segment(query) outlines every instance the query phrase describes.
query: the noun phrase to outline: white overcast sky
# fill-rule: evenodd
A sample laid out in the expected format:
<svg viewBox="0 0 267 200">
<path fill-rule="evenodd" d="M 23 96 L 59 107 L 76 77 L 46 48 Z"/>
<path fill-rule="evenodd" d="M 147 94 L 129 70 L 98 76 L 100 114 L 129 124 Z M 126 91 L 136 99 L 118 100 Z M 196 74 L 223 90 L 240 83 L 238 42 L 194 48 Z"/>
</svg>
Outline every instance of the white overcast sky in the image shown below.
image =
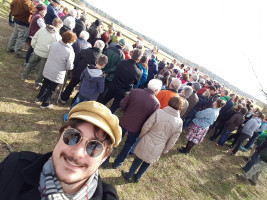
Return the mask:
<svg viewBox="0 0 267 200">
<path fill-rule="evenodd" d="M 253 73 L 248 58 L 251 62 L 266 92 L 267 90 L 267 69 L 266 65 L 267 51 L 267 0 L 152 0 L 141 0 L 129 1 L 117 0 L 113 1 L 109 0 L 88 0 L 89 3 L 102 10 L 132 28 L 150 37 L 176 52 L 180 55 L 200 65 L 209 69 L 234 85 L 262 100 L 266 100 L 260 91 L 259 93 L 260 86 Z"/>
</svg>

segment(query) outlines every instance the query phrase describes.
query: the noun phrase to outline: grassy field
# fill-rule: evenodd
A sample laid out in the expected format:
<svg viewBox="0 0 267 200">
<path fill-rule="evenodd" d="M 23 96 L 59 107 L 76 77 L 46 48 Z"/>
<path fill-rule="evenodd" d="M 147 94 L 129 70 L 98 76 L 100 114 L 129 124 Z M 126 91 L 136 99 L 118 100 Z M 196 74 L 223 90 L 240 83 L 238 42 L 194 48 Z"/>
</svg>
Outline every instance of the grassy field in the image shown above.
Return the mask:
<svg viewBox="0 0 267 200">
<path fill-rule="evenodd" d="M 133 160 L 133 157 L 129 157 L 120 169 L 101 169 L 100 173 L 103 179 L 115 186 L 121 199 L 128 200 L 136 199 L 147 200 L 152 200 L 165 199 L 165 200 L 182 199 L 258 199 L 262 200 L 267 199 L 266 193 L 267 173 L 262 173 L 258 186 L 252 186 L 247 182 L 241 182 L 235 178 L 235 173 L 241 173 L 240 165 L 245 165 L 242 156 L 247 155 L 242 152 L 238 152 L 237 156 L 233 157 L 226 154 L 227 147 L 218 148 L 215 143 L 205 140 L 199 145 L 194 148 L 190 156 L 178 154 L 176 148 L 186 143 L 183 133 L 174 148 L 149 169 L 138 184 L 128 183 L 121 177 L 121 169 L 128 170 Z M 20 76 L 24 60 L 15 57 L 14 54 L 6 52 L 6 47 L 12 28 L 7 24 L 8 9 L 0 4 L 0 68 L 1 72 L 0 77 L 0 139 L 10 144 L 14 151 L 31 151 L 42 153 L 52 151 L 58 136 L 58 130 L 63 122 L 61 117 L 69 110 L 69 105 L 63 106 L 59 105 L 53 110 L 42 110 L 33 102 L 39 90 L 32 89 L 34 77 L 33 73 L 31 80 L 24 82 L 20 80 Z M 5 143 L 0 141 L 0 161 L 4 159 L 10 152 Z M 122 148 L 123 143 L 115 150 L 112 156 L 111 163 Z"/>
</svg>

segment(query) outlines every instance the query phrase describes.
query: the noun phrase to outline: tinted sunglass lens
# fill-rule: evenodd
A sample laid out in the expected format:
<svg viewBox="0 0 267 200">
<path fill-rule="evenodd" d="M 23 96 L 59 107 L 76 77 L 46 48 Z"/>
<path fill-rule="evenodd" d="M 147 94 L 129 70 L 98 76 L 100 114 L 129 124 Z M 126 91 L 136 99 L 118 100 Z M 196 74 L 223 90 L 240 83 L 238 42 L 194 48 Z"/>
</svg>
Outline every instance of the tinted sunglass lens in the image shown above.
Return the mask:
<svg viewBox="0 0 267 200">
<path fill-rule="evenodd" d="M 72 146 L 77 144 L 81 140 L 81 136 L 80 132 L 76 131 L 78 130 L 72 129 L 67 129 L 64 133 L 63 138 L 63 142 L 64 140 L 65 144 Z"/>
<path fill-rule="evenodd" d="M 86 149 L 87 154 L 92 157 L 96 157 L 100 155 L 102 153 L 103 149 L 104 149 L 102 144 L 100 142 L 96 141 L 91 141 L 89 142 L 88 143 Z"/>
</svg>

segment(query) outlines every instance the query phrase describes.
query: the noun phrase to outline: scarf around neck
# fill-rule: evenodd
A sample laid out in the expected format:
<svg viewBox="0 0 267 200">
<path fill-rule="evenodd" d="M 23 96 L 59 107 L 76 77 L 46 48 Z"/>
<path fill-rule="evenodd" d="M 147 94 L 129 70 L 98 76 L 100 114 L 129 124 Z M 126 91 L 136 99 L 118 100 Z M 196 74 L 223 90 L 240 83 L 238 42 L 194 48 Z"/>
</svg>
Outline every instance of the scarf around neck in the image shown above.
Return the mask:
<svg viewBox="0 0 267 200">
<path fill-rule="evenodd" d="M 52 158 L 49 158 L 49 159 L 45 164 L 40 175 L 39 189 L 41 197 L 42 200 L 69 200 L 67 199 L 75 200 L 87 200 L 91 198 L 95 192 L 98 184 L 98 171 L 95 172 L 87 181 L 84 185 L 77 193 L 73 194 L 65 194 L 64 192 L 61 184 L 55 173 L 55 171 L 53 163 Z"/>
</svg>

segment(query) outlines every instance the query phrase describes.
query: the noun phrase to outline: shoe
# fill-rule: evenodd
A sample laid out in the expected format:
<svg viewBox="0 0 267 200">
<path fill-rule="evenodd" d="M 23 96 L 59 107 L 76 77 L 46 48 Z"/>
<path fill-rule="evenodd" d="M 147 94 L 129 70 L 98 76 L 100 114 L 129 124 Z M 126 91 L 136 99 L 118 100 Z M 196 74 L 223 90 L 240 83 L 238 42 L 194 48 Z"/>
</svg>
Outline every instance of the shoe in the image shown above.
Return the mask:
<svg viewBox="0 0 267 200">
<path fill-rule="evenodd" d="M 256 184 L 253 180 L 249 179 L 247 179 L 250 183 L 252 186 L 256 186 Z"/>
<path fill-rule="evenodd" d="M 15 52 L 14 49 L 7 49 L 7 52 L 11 52 L 11 53 Z"/>
<path fill-rule="evenodd" d="M 248 181 L 248 179 L 246 179 L 244 175 L 236 174 L 235 174 L 237 178 L 238 179 L 242 181 Z"/>
<path fill-rule="evenodd" d="M 43 103 L 42 102 L 41 100 L 37 99 L 34 101 L 34 103 L 39 104 Z"/>
<path fill-rule="evenodd" d="M 210 141 L 214 141 L 214 139 L 212 136 L 210 137 L 209 138 Z"/>
<path fill-rule="evenodd" d="M 68 120 L 68 114 L 64 114 L 63 118 L 64 122 L 67 122 Z"/>
<path fill-rule="evenodd" d="M 132 178 L 130 176 L 129 178 L 129 173 L 124 171 L 121 171 L 121 173 L 123 177 L 126 181 L 131 182 Z"/>
<path fill-rule="evenodd" d="M 26 56 L 24 54 L 20 53 L 15 55 L 17 56 L 15 57 L 20 58 L 26 58 Z"/>
<path fill-rule="evenodd" d="M 244 161 L 248 162 L 249 160 L 249 158 L 244 156 L 243 159 Z"/>
<path fill-rule="evenodd" d="M 137 174 L 134 174 L 133 177 L 135 182 L 138 183 L 140 180 L 140 178 L 137 178 Z"/>
<path fill-rule="evenodd" d="M 236 154 L 233 154 L 232 150 L 230 150 L 226 152 L 228 153 L 226 154 L 233 156 Z"/>
<path fill-rule="evenodd" d="M 59 102 L 64 105 L 68 102 L 66 101 L 65 101 L 60 98 L 59 101 Z"/>
<path fill-rule="evenodd" d="M 116 166 L 116 164 L 115 166 L 113 162 L 112 168 L 115 169 L 119 168 L 121 165 Z"/>
<path fill-rule="evenodd" d="M 186 155 L 190 152 L 185 151 L 185 148 L 181 148 L 179 149 L 180 148 L 176 149 L 179 150 L 177 151 Z"/>
<path fill-rule="evenodd" d="M 241 148 L 243 151 L 247 151 L 247 149 L 241 146 Z"/>
<path fill-rule="evenodd" d="M 49 106 L 40 106 L 41 109 L 53 109 L 54 106 L 51 104 L 47 105 Z"/>
</svg>

